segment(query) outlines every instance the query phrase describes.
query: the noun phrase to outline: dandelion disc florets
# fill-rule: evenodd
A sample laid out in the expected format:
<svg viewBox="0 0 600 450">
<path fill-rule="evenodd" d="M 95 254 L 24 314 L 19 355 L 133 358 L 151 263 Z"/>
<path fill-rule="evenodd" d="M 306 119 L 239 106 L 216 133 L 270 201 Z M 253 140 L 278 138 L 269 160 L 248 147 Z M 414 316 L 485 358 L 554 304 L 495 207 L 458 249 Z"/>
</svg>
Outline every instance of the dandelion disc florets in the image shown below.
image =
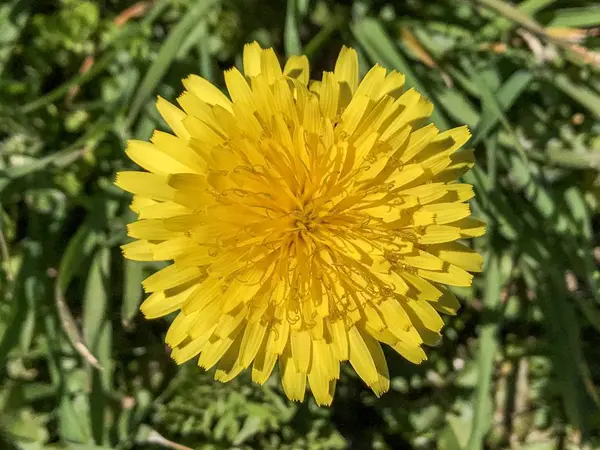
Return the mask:
<svg viewBox="0 0 600 450">
<path fill-rule="evenodd" d="M 375 66 L 360 81 L 356 51 L 343 47 L 333 72 L 324 72 L 321 81 L 309 81 L 309 64 L 306 56 L 289 58 L 283 71 L 272 49 L 261 49 L 257 42 L 244 47 L 244 74 L 234 68 L 224 72 L 229 97 L 198 75 L 184 79 L 185 92 L 178 98 L 179 108 L 159 98 L 157 108 L 175 135 L 156 130 L 150 142 L 130 141 L 126 150 L 130 158 L 148 172 L 119 172 L 116 184 L 135 195 L 131 206 L 140 219 L 128 226 L 129 235 L 137 240 L 122 247 L 126 257 L 135 260 L 173 260 L 172 264 L 147 278 L 142 284 L 149 295 L 140 308 L 148 319 L 179 311 L 165 338 L 178 364 L 195 357 L 205 370 L 216 366 L 215 378 L 225 382 L 250 367 L 254 382 L 265 383 L 277 362 L 284 391 L 291 400 L 303 400 L 307 383 L 318 404 L 331 404 L 342 361 L 347 361 L 378 396 L 389 388 L 389 375 L 381 343 L 388 345 L 414 364 L 427 358 L 421 346 L 437 343 L 444 324 L 439 313 L 454 314 L 460 305 L 446 285 L 470 286 L 473 272 L 481 270 L 482 258 L 458 240 L 483 235 L 484 225 L 471 217 L 467 201 L 473 197 L 472 186 L 454 181 L 473 165 L 473 153 L 460 149 L 471 134 L 463 127 L 441 132 L 427 121 L 434 107 L 414 90 L 403 90 L 404 75 Z"/>
</svg>

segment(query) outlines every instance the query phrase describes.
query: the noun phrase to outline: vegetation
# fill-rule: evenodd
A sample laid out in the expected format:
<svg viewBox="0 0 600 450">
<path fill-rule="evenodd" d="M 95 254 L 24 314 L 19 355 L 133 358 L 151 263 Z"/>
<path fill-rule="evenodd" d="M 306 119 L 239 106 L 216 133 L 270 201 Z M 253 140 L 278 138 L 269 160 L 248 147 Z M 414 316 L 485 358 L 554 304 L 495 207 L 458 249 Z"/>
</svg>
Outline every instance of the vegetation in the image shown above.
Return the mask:
<svg viewBox="0 0 600 450">
<path fill-rule="evenodd" d="M 443 449 L 600 449 L 600 284 L 597 214 L 600 210 L 600 50 L 600 8 L 594 0 L 524 0 L 511 4 L 501 0 L 351 0 L 157 0 L 6 0 L 0 3 L 0 320 L 0 449 L 119 449 L 164 447 L 178 449 Z M 158 266 L 123 260 L 118 246 L 127 242 L 125 224 L 132 220 L 128 195 L 113 186 L 114 172 L 131 166 L 123 151 L 128 138 L 147 139 L 155 128 L 165 128 L 154 106 L 157 93 L 173 101 L 182 90 L 181 79 L 194 72 L 222 86 L 222 69 L 239 64 L 243 43 L 253 40 L 276 48 L 280 56 L 307 53 L 314 73 L 331 67 L 342 44 L 356 47 L 365 68 L 376 62 L 406 74 L 407 81 L 436 104 L 434 119 L 440 130 L 467 123 L 478 164 L 464 179 L 475 186 L 474 213 L 488 223 L 488 234 L 473 244 L 485 257 L 487 267 L 471 289 L 456 290 L 464 305 L 456 317 L 446 318 L 445 340 L 417 367 L 388 352 L 393 388 L 378 400 L 351 371 L 343 373 L 332 408 L 318 408 L 311 399 L 303 404 L 286 401 L 275 378 L 259 387 L 243 376 L 223 385 L 192 363 L 177 368 L 163 342 L 168 323 L 144 320 L 137 311 L 142 298 L 141 280 Z"/>
</svg>

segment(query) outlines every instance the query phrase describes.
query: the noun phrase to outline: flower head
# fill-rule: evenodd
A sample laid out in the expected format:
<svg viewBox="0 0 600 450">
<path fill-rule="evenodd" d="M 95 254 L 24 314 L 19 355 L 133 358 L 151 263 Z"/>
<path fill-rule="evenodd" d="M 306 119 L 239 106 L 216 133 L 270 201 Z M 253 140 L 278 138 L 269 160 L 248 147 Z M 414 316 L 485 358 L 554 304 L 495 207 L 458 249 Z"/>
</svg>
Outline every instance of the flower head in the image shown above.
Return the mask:
<svg viewBox="0 0 600 450">
<path fill-rule="evenodd" d="M 303 400 L 307 382 L 318 404 L 331 404 L 342 361 L 347 361 L 378 396 L 389 388 L 389 376 L 381 342 L 416 364 L 427 358 L 421 346 L 438 342 L 444 322 L 438 313 L 454 314 L 460 305 L 446 285 L 470 286 L 473 272 L 481 270 L 482 257 L 457 240 L 482 235 L 484 224 L 471 218 L 467 201 L 473 197 L 472 186 L 454 181 L 474 164 L 472 151 L 458 151 L 471 135 L 464 126 L 440 133 L 428 120 L 434 106 L 413 89 L 403 90 L 404 75 L 375 65 L 360 81 L 357 54 L 353 49 L 343 48 L 332 72 L 324 72 L 320 81 L 309 81 L 309 64 L 306 56 L 289 58 L 283 71 L 273 51 L 252 43 L 243 48 L 244 74 L 234 68 L 224 72 L 229 97 L 201 77 L 191 76 L 183 81 L 186 91 L 178 98 L 179 108 L 160 98 L 156 106 L 175 135 L 156 131 L 150 142 L 130 141 L 126 151 L 131 159 L 149 172 L 119 172 L 115 184 L 135 195 L 131 207 L 140 217 L 127 230 L 136 241 L 123 246 L 125 257 L 135 260 L 173 260 L 172 264 L 150 276 L 142 284 L 149 295 L 140 308 L 148 319 L 179 311 L 165 338 L 178 364 L 195 357 L 205 370 L 216 366 L 215 378 L 225 382 L 251 366 L 253 381 L 264 384 L 278 361 L 284 392 L 292 400 Z"/>
</svg>

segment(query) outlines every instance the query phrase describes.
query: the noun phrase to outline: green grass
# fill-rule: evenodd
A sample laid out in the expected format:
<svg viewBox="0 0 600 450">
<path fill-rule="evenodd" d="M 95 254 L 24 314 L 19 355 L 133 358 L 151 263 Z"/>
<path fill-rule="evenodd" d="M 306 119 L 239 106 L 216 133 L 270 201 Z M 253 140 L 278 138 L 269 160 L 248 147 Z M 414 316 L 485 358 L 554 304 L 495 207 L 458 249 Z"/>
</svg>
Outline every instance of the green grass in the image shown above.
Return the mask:
<svg viewBox="0 0 600 450">
<path fill-rule="evenodd" d="M 392 449 L 491 450 L 600 449 L 600 306 L 598 226 L 600 207 L 600 56 L 600 39 L 593 30 L 600 25 L 600 10 L 595 1 L 526 0 L 512 4 L 499 0 L 382 1 L 286 0 L 163 0 L 155 2 L 104 0 L 6 0 L 0 6 L 0 442 L 0 449 L 93 449 L 168 448 L 229 449 Z M 143 320 L 137 309 L 143 298 L 140 282 L 158 265 L 124 261 L 118 247 L 126 241 L 125 226 L 131 219 L 128 196 L 112 185 L 115 172 L 133 166 L 123 155 L 127 139 L 147 139 L 155 128 L 166 128 L 153 105 L 157 94 L 173 101 L 182 90 L 181 78 L 196 72 L 223 87 L 222 69 L 240 64 L 243 43 L 256 39 L 282 56 L 308 53 L 314 73 L 331 68 L 342 44 L 357 48 L 364 70 L 374 62 L 405 73 L 408 85 L 426 94 L 436 107 L 433 119 L 441 129 L 468 123 L 478 166 L 464 178 L 475 186 L 474 214 L 488 223 L 488 235 L 472 243 L 485 257 L 485 272 L 476 278 L 473 288 L 456 290 L 464 306 L 456 317 L 447 317 L 444 340 L 421 366 L 412 366 L 388 351 L 392 390 L 377 400 L 350 370 L 344 370 L 332 408 L 317 408 L 312 399 L 301 405 L 286 400 L 275 376 L 264 387 L 253 385 L 245 375 L 223 386 L 192 364 L 177 369 L 162 342 L 168 322 Z M 577 48 L 546 33 L 546 27 L 582 27 L 589 31 Z M 131 5 L 140 13 L 119 26 L 114 20 Z M 411 30 L 422 49 L 402 40 L 402 29 Z M 424 50 L 437 63 L 433 69 L 418 58 Z M 94 63 L 84 73 L 79 69 L 90 56 Z"/>
</svg>

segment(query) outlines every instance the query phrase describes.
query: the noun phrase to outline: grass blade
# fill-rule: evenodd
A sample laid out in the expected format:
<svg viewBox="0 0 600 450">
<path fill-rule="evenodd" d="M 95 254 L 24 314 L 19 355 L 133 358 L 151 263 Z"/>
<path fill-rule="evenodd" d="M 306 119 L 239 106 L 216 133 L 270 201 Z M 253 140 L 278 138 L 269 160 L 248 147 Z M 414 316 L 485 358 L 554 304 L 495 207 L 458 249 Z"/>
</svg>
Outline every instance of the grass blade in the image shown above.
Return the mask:
<svg viewBox="0 0 600 450">
<path fill-rule="evenodd" d="M 298 15 L 297 0 L 288 0 L 287 2 L 285 26 L 284 37 L 284 45 L 287 58 L 288 57 L 294 55 L 300 55 L 302 52 L 302 47 L 299 34 L 298 25 Z"/>
<path fill-rule="evenodd" d="M 487 137 L 497 123 L 502 122 L 506 128 L 511 129 L 505 114 L 512 107 L 514 103 L 525 90 L 534 77 L 530 71 L 526 70 L 520 70 L 514 73 L 500 88 L 495 95 L 480 78 L 473 69 L 471 75 L 479 88 L 483 103 L 483 108 L 482 117 L 474 133 L 471 143 L 475 145 Z"/>
<path fill-rule="evenodd" d="M 588 416 L 590 404 L 585 395 L 586 390 L 581 375 L 581 369 L 585 363 L 580 346 L 580 326 L 577 320 L 572 303 L 564 296 L 564 284 L 551 281 L 554 280 L 562 281 L 562 274 L 555 271 L 547 280 L 540 282 L 534 274 L 530 278 L 530 287 L 536 286 L 540 297 L 540 304 L 542 308 L 550 345 L 549 350 L 553 360 L 555 371 L 565 413 L 570 423 L 581 433 L 585 433 L 588 427 Z"/>
<path fill-rule="evenodd" d="M 591 6 L 563 9 L 556 10 L 552 12 L 553 19 L 548 23 L 548 27 L 566 27 L 573 28 L 596 27 L 600 25 L 600 6 L 596 5 Z"/>
<path fill-rule="evenodd" d="M 554 85 L 572 99 L 590 111 L 596 118 L 600 118 L 600 96 L 592 89 L 580 83 L 573 82 L 566 73 L 553 73 L 544 77 L 549 83 Z"/>
<path fill-rule="evenodd" d="M 122 309 L 122 322 L 124 327 L 128 327 L 130 323 L 138 313 L 138 309 L 142 299 L 142 282 L 144 278 L 143 264 L 139 262 L 127 260 L 124 263 L 124 278 L 123 283 L 124 287 Z"/>
<path fill-rule="evenodd" d="M 499 325 L 497 315 L 500 302 L 500 294 L 502 287 L 500 263 L 500 257 L 495 248 L 490 246 L 485 273 L 484 304 L 485 311 L 483 319 L 483 323 L 479 336 L 479 346 L 477 355 L 478 375 L 478 381 L 476 389 L 472 430 L 467 446 L 467 450 L 482 450 L 485 437 L 492 420 L 491 413 L 492 408 L 490 394 L 494 363 L 494 359 L 499 346 L 497 335 Z M 492 236 L 493 229 L 490 233 L 490 242 Z"/>
<path fill-rule="evenodd" d="M 490 37 L 504 32 L 510 29 L 514 22 L 513 22 L 502 16 L 500 16 L 493 22 L 487 25 L 480 31 L 481 35 Z M 517 7 L 521 13 L 531 16 L 556 2 L 556 0 L 524 0 Z"/>
<path fill-rule="evenodd" d="M 89 395 L 91 428 L 94 440 L 98 444 L 104 443 L 108 437 L 109 428 L 105 422 L 106 412 L 106 401 L 104 392 L 110 392 L 112 374 L 110 368 L 111 362 L 111 327 L 109 315 L 109 266 L 110 252 L 108 248 L 103 247 L 95 254 L 87 281 L 83 307 L 83 337 L 88 347 L 97 358 L 103 368 L 102 372 L 92 371 L 92 382 L 91 391 Z"/>
<path fill-rule="evenodd" d="M 511 108 L 533 79 L 533 74 L 527 70 L 519 70 L 512 75 L 499 89 L 497 95 L 493 95 L 484 83 L 476 83 L 481 89 L 484 105 L 484 111 L 481 119 L 473 135 L 472 145 L 476 145 L 488 136 L 496 124 L 500 121 L 504 123 L 508 123 L 505 114 Z"/>
<path fill-rule="evenodd" d="M 178 24 L 171 30 L 158 53 L 157 57 L 148 70 L 141 83 L 133 99 L 126 122 L 128 127 L 132 125 L 142 108 L 155 91 L 158 85 L 168 70 L 175 58 L 177 51 L 192 29 L 199 25 L 198 23 L 206 12 L 208 8 L 214 4 L 214 0 L 202 0 L 193 4 L 188 12 Z"/>
</svg>

